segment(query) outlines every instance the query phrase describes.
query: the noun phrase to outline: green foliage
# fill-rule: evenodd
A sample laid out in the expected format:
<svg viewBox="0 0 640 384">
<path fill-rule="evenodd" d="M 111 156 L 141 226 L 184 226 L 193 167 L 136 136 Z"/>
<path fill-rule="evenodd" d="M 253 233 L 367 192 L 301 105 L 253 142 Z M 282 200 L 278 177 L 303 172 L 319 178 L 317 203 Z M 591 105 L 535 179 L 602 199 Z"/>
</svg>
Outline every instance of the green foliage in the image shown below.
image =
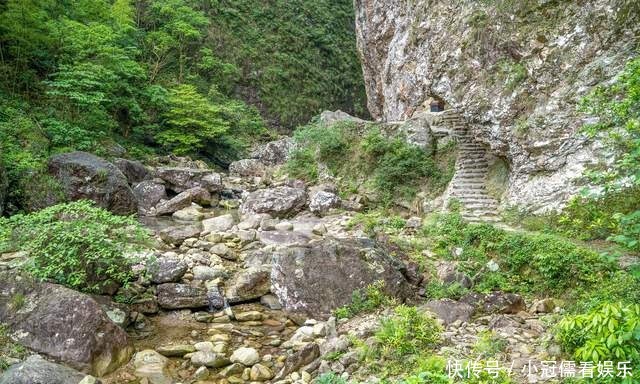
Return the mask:
<svg viewBox="0 0 640 384">
<path fill-rule="evenodd" d="M 26 302 L 26 300 L 25 296 L 21 293 L 15 293 L 11 298 L 11 304 L 10 302 L 11 307 L 14 311 L 18 311 L 23 308 Z"/>
<path fill-rule="evenodd" d="M 103 209 L 95 207 L 91 202 L 79 201 L 71 203 L 56 205 L 28 215 L 15 215 L 9 218 L 0 218 L 0 252 L 15 250 L 24 250 L 30 254 L 30 262 L 27 267 L 28 271 L 36 277 L 53 281 L 70 287 L 88 292 L 100 292 L 103 288 L 115 283 L 121 285 L 126 283 L 132 277 L 131 266 L 134 261 L 124 255 L 127 252 L 139 249 L 148 235 L 132 217 L 115 216 Z"/>
<path fill-rule="evenodd" d="M 466 288 L 462 287 L 459 283 L 445 284 L 438 281 L 430 281 L 425 287 L 425 297 L 432 299 L 439 299 L 448 298 L 452 299 L 457 300 L 463 297 L 468 291 Z"/>
<path fill-rule="evenodd" d="M 582 212 L 576 219 L 580 220 L 585 216 L 590 226 L 601 226 L 601 231 L 611 232 L 612 240 L 632 250 L 640 250 L 640 208 L 637 204 L 637 199 L 630 199 L 624 194 L 630 190 L 634 197 L 640 184 L 640 57 L 629 61 L 624 70 L 616 79 L 614 83 L 598 87 L 582 100 L 581 110 L 597 118 L 597 122 L 586 126 L 585 131 L 588 136 L 601 138 L 616 152 L 616 161 L 611 165 L 601 165 L 591 173 L 592 180 L 604 187 L 605 197 L 598 198 L 593 204 L 599 209 L 602 205 L 601 201 L 612 202 L 613 207 L 620 210 L 610 211 L 608 216 L 600 210 L 595 211 L 600 215 L 595 218 Z M 620 199 L 628 199 L 626 203 L 620 203 Z M 607 195 L 614 195 L 610 199 Z"/>
<path fill-rule="evenodd" d="M 571 354 L 578 360 L 599 362 L 604 361 L 632 361 L 631 367 L 640 362 L 640 305 L 636 304 L 625 306 L 619 303 L 606 303 L 596 309 L 587 313 L 567 317 L 561 320 L 557 328 L 557 337 L 567 352 Z"/>
<path fill-rule="evenodd" d="M 330 373 L 326 373 L 319 375 L 315 381 L 316 384 L 347 384 L 347 381 L 333 372 L 328 372 Z"/>
<path fill-rule="evenodd" d="M 23 359 L 28 355 L 28 351 L 21 345 L 14 343 L 12 339 L 9 336 L 9 327 L 1 322 L 0 324 L 0 373 L 8 368 L 8 365 L 5 358 L 9 357 L 15 359 Z"/>
<path fill-rule="evenodd" d="M 219 0 L 202 7 L 211 20 L 210 33 L 205 42 L 224 62 L 233 64 L 238 70 L 242 92 L 251 98 L 257 98 L 261 109 L 279 124 L 290 129 L 307 122 L 314 116 L 326 109 L 340 109 L 352 114 L 366 114 L 366 99 L 362 74 L 355 43 L 354 14 L 353 3 L 349 0 L 275 0 L 266 5 L 258 0 Z"/>
<path fill-rule="evenodd" d="M 587 287 L 601 282 L 609 278 L 615 269 L 611 262 L 595 252 L 553 235 L 506 231 L 487 224 L 466 224 L 458 214 L 436 216 L 433 223 L 425 226 L 425 234 L 435 251 L 444 257 L 451 258 L 451 249 L 460 247 L 464 250 L 459 258 L 462 270 L 472 276 L 478 274 L 474 288 L 480 291 L 500 290 L 535 293 L 563 293 L 567 288 Z M 485 267 L 490 260 L 498 264 L 500 270 L 492 272 Z"/>
<path fill-rule="evenodd" d="M 353 291 L 351 302 L 349 305 L 336 309 L 335 314 L 337 318 L 349 318 L 365 312 L 370 312 L 381 307 L 395 304 L 395 300 L 384 293 L 385 285 L 384 281 L 381 280 L 369 285 L 365 289 Z"/>
<path fill-rule="evenodd" d="M 508 344 L 507 340 L 501 337 L 490 330 L 482 331 L 478 334 L 478 339 L 473 349 L 477 355 L 479 359 L 486 359 L 494 357 L 499 354 L 505 351 Z"/>
<path fill-rule="evenodd" d="M 351 122 L 340 122 L 327 126 L 315 123 L 300 128 L 294 133 L 298 147 L 284 169 L 292 176 L 312 182 L 317 180 L 319 172 L 319 164 L 325 166 L 331 174 L 339 179 L 341 192 L 345 194 L 363 189 L 373 192 L 379 202 L 387 205 L 397 198 L 411 199 L 416 195 L 419 186 L 430 185 L 434 188 L 442 188 L 443 184 L 440 180 L 446 172 L 441 171 L 431 155 L 416 146 L 407 143 L 402 136 L 385 136 L 376 125 L 363 125 Z"/>
<path fill-rule="evenodd" d="M 395 308 L 394 313 L 391 317 L 382 320 L 380 329 L 375 333 L 375 337 L 379 344 L 381 357 L 399 358 L 403 356 L 433 349 L 439 341 L 442 329 L 434 319 L 424 312 L 419 311 L 416 307 L 409 307 L 402 305 Z"/>
</svg>

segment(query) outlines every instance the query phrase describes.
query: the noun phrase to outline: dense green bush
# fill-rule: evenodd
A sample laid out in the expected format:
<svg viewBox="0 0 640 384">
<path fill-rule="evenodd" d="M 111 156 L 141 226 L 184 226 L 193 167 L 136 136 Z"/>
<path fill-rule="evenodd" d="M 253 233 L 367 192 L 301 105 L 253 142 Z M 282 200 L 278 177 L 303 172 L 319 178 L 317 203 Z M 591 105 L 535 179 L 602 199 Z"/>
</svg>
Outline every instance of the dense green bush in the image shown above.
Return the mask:
<svg viewBox="0 0 640 384">
<path fill-rule="evenodd" d="M 381 321 L 381 325 L 379 329 L 375 334 L 375 339 L 379 342 L 381 357 L 399 358 L 406 355 L 413 354 L 433 349 L 440 341 L 442 329 L 435 319 L 426 313 L 420 311 L 415 307 L 410 307 L 402 305 L 395 308 L 393 315 Z"/>
<path fill-rule="evenodd" d="M 351 302 L 349 305 L 336 309 L 335 314 L 337 318 L 349 318 L 364 312 L 369 312 L 381 307 L 395 304 L 395 300 L 384 293 L 385 282 L 381 280 L 374 283 L 361 290 L 357 290 L 353 292 Z"/>
<path fill-rule="evenodd" d="M 425 235 L 435 250 L 443 257 L 451 258 L 453 248 L 462 248 L 462 254 L 459 258 L 462 269 L 472 276 L 478 275 L 474 289 L 485 291 L 498 289 L 512 291 L 548 294 L 564 292 L 567 288 L 586 287 L 599 283 L 610 277 L 615 268 L 612 263 L 594 251 L 577 245 L 568 240 L 553 235 L 506 231 L 487 224 L 466 224 L 458 214 L 436 216 L 433 223 L 425 226 Z M 488 270 L 485 265 L 492 260 L 500 266 L 497 271 Z"/>
<path fill-rule="evenodd" d="M 361 124 L 350 122 L 340 122 L 327 126 L 315 123 L 302 127 L 295 132 L 295 139 L 298 145 L 285 167 L 286 172 L 291 176 L 314 182 L 320 175 L 319 165 L 326 167 L 332 176 L 338 178 L 341 193 L 346 194 L 361 190 L 365 190 L 374 193 L 377 201 L 386 205 L 397 198 L 412 199 L 420 186 L 428 186 L 440 188 L 444 185 L 440 180 L 445 172 L 439 169 L 432 156 L 418 147 L 407 143 L 402 136 L 385 136 L 375 124 Z"/>
<path fill-rule="evenodd" d="M 625 361 L 630 361 L 629 366 L 634 369 L 633 374 L 637 375 L 640 371 L 637 366 L 640 361 L 640 304 L 625 305 L 618 303 L 606 303 L 588 313 L 564 317 L 557 326 L 556 335 L 566 352 L 573 356 L 578 361 L 591 361 L 595 362 L 610 361 L 616 362 Z M 632 383 L 635 381 L 627 379 L 623 381 L 621 377 L 618 382 Z"/>
<path fill-rule="evenodd" d="M 9 251 L 22 250 L 29 253 L 30 261 L 26 267 L 30 273 L 39 278 L 46 279 L 86 292 L 102 292 L 104 288 L 117 284 L 125 284 L 132 276 L 131 266 L 134 261 L 124 255 L 139 248 L 147 239 L 148 234 L 141 227 L 134 218 L 114 215 L 88 201 L 79 201 L 71 203 L 56 205 L 28 215 L 19 214 L 8 218 L 0 218 L 0 253 Z"/>
</svg>

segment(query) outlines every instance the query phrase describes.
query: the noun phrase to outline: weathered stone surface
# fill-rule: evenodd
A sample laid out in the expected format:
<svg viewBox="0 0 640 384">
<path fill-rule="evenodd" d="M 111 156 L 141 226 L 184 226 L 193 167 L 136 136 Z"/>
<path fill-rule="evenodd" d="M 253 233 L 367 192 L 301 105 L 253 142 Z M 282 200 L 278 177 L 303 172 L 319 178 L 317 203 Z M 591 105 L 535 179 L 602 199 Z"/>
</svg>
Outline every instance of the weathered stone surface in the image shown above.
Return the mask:
<svg viewBox="0 0 640 384">
<path fill-rule="evenodd" d="M 128 181 L 131 185 L 139 183 L 151 176 L 149 171 L 143 164 L 138 161 L 131 160 L 118 158 L 113 161 L 113 163 L 124 175 Z"/>
<path fill-rule="evenodd" d="M 158 303 L 162 308 L 167 309 L 198 308 L 207 307 L 209 303 L 207 296 L 207 291 L 205 288 L 195 287 L 185 284 L 167 283 L 165 284 L 157 285 L 157 291 Z"/>
<path fill-rule="evenodd" d="M 334 111 L 323 111 L 320 115 L 319 122 L 325 126 L 329 126 L 334 124 L 338 122 L 345 122 L 345 121 L 357 123 L 364 123 L 365 121 L 356 117 L 352 116 L 347 113 L 340 110 Z"/>
<path fill-rule="evenodd" d="M 443 299 L 439 300 L 431 300 L 423 307 L 430 312 L 436 315 L 436 317 L 442 320 L 445 325 L 449 325 L 456 321 L 468 322 L 475 312 L 475 308 L 467 303 L 459 302 L 449 299 Z"/>
<path fill-rule="evenodd" d="M 78 384 L 86 375 L 66 366 L 49 362 L 37 355 L 31 355 L 24 362 L 12 366 L 0 376 L 0 384 Z"/>
<path fill-rule="evenodd" d="M 273 293 L 277 296 L 285 311 L 291 314 L 304 315 L 316 319 L 329 317 L 334 309 L 349 303 L 353 292 L 379 280 L 384 280 L 386 293 L 402 301 L 413 296 L 410 286 L 401 271 L 404 267 L 402 263 L 384 253 L 373 241 L 366 239 L 335 239 L 328 237 L 321 240 L 312 241 L 307 247 L 294 247 L 278 251 L 274 253 L 271 277 Z"/>
<path fill-rule="evenodd" d="M 494 313 L 509 314 L 515 314 L 526 309 L 524 299 L 518 294 L 497 291 L 489 294 L 483 294 L 472 292 L 462 297 L 460 301 L 471 305 L 479 311 L 490 314 Z"/>
<path fill-rule="evenodd" d="M 200 187 L 210 192 L 217 192 L 223 189 L 222 179 L 221 175 L 211 170 L 190 168 L 168 167 L 156 169 L 156 176 L 166 181 L 169 188 L 176 192 L 180 192 L 196 187 Z"/>
<path fill-rule="evenodd" d="M 473 284 L 472 280 L 465 274 L 458 271 L 455 264 L 448 262 L 443 262 L 438 266 L 437 270 L 437 274 L 438 278 L 442 283 L 447 284 L 453 284 L 457 283 L 464 288 L 470 288 Z"/>
<path fill-rule="evenodd" d="M 191 363 L 195 366 L 199 367 L 204 366 L 212 368 L 218 368 L 226 366 L 230 364 L 229 359 L 222 354 L 209 351 L 199 351 L 191 354 Z"/>
<path fill-rule="evenodd" d="M 251 157 L 259 160 L 266 165 L 276 165 L 284 163 L 289 157 L 289 155 L 295 146 L 294 140 L 288 137 L 261 145 L 252 152 Z"/>
<path fill-rule="evenodd" d="M 72 200 L 88 199 L 94 201 L 99 206 L 109 210 L 114 213 L 125 215 L 136 213 L 137 209 L 137 199 L 129 186 L 126 178 L 117 167 L 101 158 L 86 152 L 71 152 L 54 156 L 49 159 L 48 172 L 61 184 L 67 199 Z"/>
<path fill-rule="evenodd" d="M 249 348 L 243 347 L 234 351 L 230 358 L 231 362 L 235 363 L 239 363 L 248 366 L 252 366 L 260 361 L 260 357 L 258 353 L 254 348 Z"/>
<path fill-rule="evenodd" d="M 306 193 L 304 189 L 295 188 L 285 186 L 275 188 L 258 190 L 249 194 L 241 206 L 241 213 L 246 214 L 267 213 L 274 217 L 285 217 L 290 216 L 300 211 L 304 206 L 306 202 Z"/>
<path fill-rule="evenodd" d="M 320 349 L 317 343 L 309 343 L 301 349 L 293 354 L 287 357 L 283 367 L 278 374 L 274 380 L 280 380 L 284 378 L 291 373 L 296 371 L 305 366 L 311 363 L 320 356 Z"/>
<path fill-rule="evenodd" d="M 166 190 L 164 185 L 153 180 L 145 180 L 134 186 L 133 191 L 138 203 L 138 205 L 141 211 L 146 214 L 149 210 L 157 205 L 162 200 L 166 200 L 167 198 Z"/>
<path fill-rule="evenodd" d="M 151 281 L 154 283 L 159 284 L 179 281 L 186 272 L 188 268 L 187 264 L 177 258 L 163 257 L 156 260 L 149 262 L 147 266 L 147 269 L 151 276 Z"/>
<path fill-rule="evenodd" d="M 223 215 L 204 220 L 202 223 L 203 225 L 203 232 L 207 233 L 208 232 L 223 232 L 227 231 L 232 228 L 235 222 L 235 218 L 230 214 Z"/>
<path fill-rule="evenodd" d="M 164 229 L 159 234 L 160 237 L 165 243 L 170 244 L 179 245 L 183 243 L 186 239 L 191 238 L 195 238 L 201 233 L 201 229 L 199 225 L 189 225 L 187 226 L 176 226 Z"/>
<path fill-rule="evenodd" d="M 3 283 L 0 287 L 0 322 L 6 324 L 14 338 L 21 344 L 35 351 L 62 362 L 76 369 L 99 376 L 109 373 L 128 361 L 133 351 L 128 343 L 127 334 L 110 320 L 99 304 L 91 297 L 55 284 L 37 282 L 25 277 L 16 277 L 14 273 L 0 274 L 0 279 Z M 11 299 L 17 292 L 25 295 L 25 306 L 16 312 L 10 305 Z"/>
<path fill-rule="evenodd" d="M 164 345 L 157 348 L 157 352 L 164 356 L 169 357 L 182 357 L 187 354 L 195 352 L 196 348 L 192 345 L 188 344 L 180 344 L 176 345 Z"/>
<path fill-rule="evenodd" d="M 318 191 L 310 195 L 309 210 L 315 214 L 321 215 L 327 212 L 331 209 L 340 206 L 340 200 L 338 196 L 334 193 L 325 191 Z"/>
<path fill-rule="evenodd" d="M 140 378 L 146 378 L 150 384 L 171 384 L 173 381 L 167 366 L 169 362 L 167 358 L 155 351 L 151 350 L 144 350 L 134 354 L 133 363 L 135 369 L 134 374 Z"/>
<path fill-rule="evenodd" d="M 264 176 L 266 169 L 265 165 L 261 161 L 257 159 L 243 159 L 231 163 L 229 166 L 229 173 L 232 175 L 244 177 L 249 177 L 253 176 L 260 177 Z"/>
<path fill-rule="evenodd" d="M 236 303 L 256 299 L 270 292 L 271 282 L 270 278 L 271 270 L 269 266 L 262 266 L 258 267 L 252 267 L 238 272 L 230 281 L 225 291 L 225 295 L 229 303 Z"/>
<path fill-rule="evenodd" d="M 369 110 L 375 119 L 386 121 L 402 121 L 416 116 L 429 107 L 430 98 L 438 97 L 464 116 L 473 137 L 486 145 L 492 154 L 507 160 L 510 181 L 502 200 L 503 205 L 521 205 L 538 211 L 557 208 L 579 189 L 580 177 L 587 164 L 606 152 L 598 149 L 598 143 L 585 140 L 578 132 L 585 121 L 576 108 L 581 97 L 594 86 L 612 79 L 635 53 L 633 40 L 640 30 L 637 18 L 625 16 L 627 8 L 596 0 L 581 2 L 518 2 L 514 7 L 501 7 L 498 3 L 467 0 L 455 3 L 424 0 L 409 2 L 397 0 L 384 1 L 356 0 L 356 32 L 362 59 Z"/>
<path fill-rule="evenodd" d="M 199 187 L 194 187 L 180 193 L 171 199 L 157 205 L 156 210 L 156 215 L 161 215 L 170 214 L 190 206 L 193 202 L 209 206 L 211 199 L 210 193 L 206 189 Z"/>
</svg>

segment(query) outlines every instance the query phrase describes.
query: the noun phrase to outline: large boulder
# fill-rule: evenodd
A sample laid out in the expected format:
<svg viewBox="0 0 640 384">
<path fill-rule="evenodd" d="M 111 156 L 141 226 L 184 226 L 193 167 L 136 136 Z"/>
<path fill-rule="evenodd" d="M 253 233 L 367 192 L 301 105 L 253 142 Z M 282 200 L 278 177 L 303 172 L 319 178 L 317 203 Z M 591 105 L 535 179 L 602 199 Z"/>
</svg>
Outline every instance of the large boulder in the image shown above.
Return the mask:
<svg viewBox="0 0 640 384">
<path fill-rule="evenodd" d="M 178 193 L 192 188 L 199 187 L 203 188 L 210 192 L 217 192 L 223 189 L 222 178 L 220 174 L 208 169 L 182 168 L 178 167 L 165 167 L 156 169 L 156 176 L 166 181 L 169 188 Z"/>
<path fill-rule="evenodd" d="M 304 189 L 284 186 L 275 188 L 258 190 L 249 194 L 244 201 L 241 207 L 241 214 L 248 215 L 259 213 L 267 213 L 275 217 L 284 217 L 291 216 L 303 209 L 306 203 L 306 193 Z"/>
<path fill-rule="evenodd" d="M 307 247 L 293 247 L 274 252 L 271 277 L 272 291 L 279 299 L 285 311 L 290 314 L 318 319 L 329 317 L 334 309 L 349 304 L 354 291 L 362 289 L 375 282 L 381 280 L 385 283 L 384 287 L 385 293 L 402 301 L 412 297 L 412 290 L 403 273 L 404 265 L 396 259 L 388 255 L 370 239 L 336 239 L 328 237 L 321 240 L 311 241 Z"/>
<path fill-rule="evenodd" d="M 278 165 L 284 163 L 289 157 L 290 152 L 295 148 L 295 141 L 291 138 L 285 138 L 278 140 L 269 142 L 258 147 L 252 152 L 251 157 L 258 160 L 266 165 Z"/>
<path fill-rule="evenodd" d="M 229 166 L 229 173 L 235 176 L 248 177 L 252 176 L 261 177 L 265 175 L 266 169 L 265 165 L 261 161 L 257 159 L 243 159 L 236 161 L 232 162 Z"/>
<path fill-rule="evenodd" d="M 124 175 L 127 179 L 130 184 L 136 184 L 150 177 L 150 172 L 141 162 L 127 159 L 118 158 L 113 161 L 113 163 Z"/>
<path fill-rule="evenodd" d="M 139 183 L 133 188 L 133 192 L 138 202 L 139 209 L 143 214 L 147 214 L 154 207 L 162 201 L 167 199 L 166 189 L 164 184 L 151 180 L 146 180 Z"/>
<path fill-rule="evenodd" d="M 58 364 L 47 361 L 38 355 L 31 355 L 24 362 L 11 366 L 4 374 L 0 375 L 0 384 L 77 384 L 86 377 L 86 375 L 71 368 Z"/>
<path fill-rule="evenodd" d="M 340 198 L 334 193 L 326 191 L 317 191 L 312 194 L 310 198 L 309 207 L 310 211 L 317 215 L 321 215 L 328 212 L 331 209 L 340 206 Z"/>
<path fill-rule="evenodd" d="M 159 284 L 179 281 L 186 272 L 188 268 L 187 264 L 178 258 L 172 257 L 162 257 L 147 264 L 147 270 L 151 277 L 151 281 L 154 283 Z"/>
<path fill-rule="evenodd" d="M 76 369 L 99 376 L 109 373 L 128 361 L 133 351 L 128 342 L 127 334 L 119 327 L 111 321 L 100 305 L 92 297 L 55 284 L 43 283 L 8 272 L 0 275 L 0 279 L 3 283 L 0 287 L 0 323 L 6 324 L 13 339 L 32 350 L 62 362 Z M 11 302 L 16 295 L 25 296 L 25 302 L 21 309 L 16 310 Z"/>
<path fill-rule="evenodd" d="M 86 152 L 71 152 L 51 157 L 48 164 L 48 171 L 61 185 L 67 199 L 72 200 L 88 199 L 94 201 L 99 206 L 109 210 L 114 213 L 125 215 L 136 213 L 137 209 L 137 202 L 135 196 L 122 172 L 114 165 L 101 158 Z"/>
<path fill-rule="evenodd" d="M 271 282 L 270 278 L 271 270 L 271 266 L 259 266 L 257 267 L 251 267 L 237 273 L 234 277 L 227 285 L 225 292 L 226 297 L 229 303 L 238 303 L 256 299 L 270 292 Z"/>
<path fill-rule="evenodd" d="M 195 225 L 182 225 L 170 227 L 163 230 L 159 233 L 160 238 L 167 244 L 179 245 L 183 243 L 186 239 L 190 238 L 194 238 L 198 237 L 201 232 L 201 226 L 193 224 Z"/>
<path fill-rule="evenodd" d="M 171 199 L 160 203 L 156 207 L 155 215 L 162 215 L 171 214 L 175 212 L 191 206 L 192 202 L 198 203 L 202 205 L 209 205 L 211 202 L 211 196 L 208 190 L 201 187 L 194 187 L 180 193 Z"/>
<path fill-rule="evenodd" d="M 204 288 L 191 286 L 186 284 L 166 283 L 157 286 L 158 303 L 162 308 L 167 309 L 198 308 L 207 307 L 209 304 L 209 300 L 207 296 L 207 290 Z"/>
</svg>

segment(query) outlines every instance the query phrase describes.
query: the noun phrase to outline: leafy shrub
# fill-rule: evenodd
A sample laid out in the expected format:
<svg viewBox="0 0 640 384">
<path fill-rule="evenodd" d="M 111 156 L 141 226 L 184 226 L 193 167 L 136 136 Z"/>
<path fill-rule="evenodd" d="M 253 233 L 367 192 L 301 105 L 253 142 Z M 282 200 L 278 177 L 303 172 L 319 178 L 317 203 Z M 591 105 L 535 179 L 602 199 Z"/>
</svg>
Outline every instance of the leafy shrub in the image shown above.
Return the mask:
<svg viewBox="0 0 640 384">
<path fill-rule="evenodd" d="M 459 215 L 455 214 L 436 215 L 433 224 L 425 226 L 425 235 L 438 253 L 444 257 L 450 258 L 452 248 L 463 248 L 460 267 L 471 275 L 476 275 L 479 271 L 483 271 L 476 281 L 475 289 L 483 291 L 498 289 L 509 291 L 550 293 L 559 293 L 571 287 L 588 286 L 598 283 L 609 277 L 614 268 L 612 263 L 595 252 L 554 235 L 506 231 L 487 224 L 466 224 Z M 492 260 L 498 263 L 499 271 L 485 271 L 486 264 Z"/>
<path fill-rule="evenodd" d="M 364 125 L 346 121 L 326 126 L 315 123 L 300 128 L 294 133 L 298 147 L 289 160 L 285 169 L 291 176 L 313 182 L 317 180 L 319 173 L 319 164 L 327 168 L 330 173 L 339 180 L 341 192 L 356 192 L 362 187 L 373 193 L 377 201 L 387 205 L 395 198 L 411 199 L 416 195 L 419 186 L 426 185 L 436 189 L 443 189 L 446 184 L 441 180 L 444 174 L 449 175 L 448 169 L 440 170 L 432 155 L 418 147 L 407 143 L 403 137 L 384 135 L 376 125 Z M 450 164 L 442 164 L 441 168 L 448 168 Z"/>
<path fill-rule="evenodd" d="M 574 356 L 577 360 L 598 362 L 603 361 L 631 361 L 637 364 L 640 360 L 640 304 L 625 305 L 618 303 L 607 303 L 588 313 L 565 317 L 557 326 L 557 336 L 566 351 Z"/>
<path fill-rule="evenodd" d="M 479 333 L 476 343 L 473 348 L 475 353 L 478 354 L 478 358 L 483 359 L 487 359 L 495 356 L 504 351 L 508 344 L 507 340 L 501 337 L 490 330 L 486 330 Z"/>
<path fill-rule="evenodd" d="M 396 307 L 392 316 L 381 321 L 381 327 L 375 334 L 375 338 L 379 342 L 382 356 L 396 358 L 411 354 L 433 349 L 440 340 L 442 330 L 440 325 L 434 319 L 424 312 L 420 312 L 416 307 L 410 307 L 401 305 Z"/>
<path fill-rule="evenodd" d="M 125 257 L 125 253 L 139 248 L 148 235 L 132 217 L 116 216 L 88 201 L 79 201 L 50 207 L 36 213 L 25 215 L 21 214 L 6 218 L 0 218 L 0 253 L 12 250 L 23 250 L 29 252 L 31 260 L 27 267 L 28 271 L 36 277 L 53 281 L 85 292 L 100 292 L 106 287 L 116 284 L 123 285 L 132 277 L 131 266 L 133 260 Z"/>
<path fill-rule="evenodd" d="M 317 384 L 347 384 L 347 381 L 333 372 L 328 372 L 330 373 L 325 373 L 318 376 L 315 382 Z"/>
<path fill-rule="evenodd" d="M 384 293 L 384 289 L 385 285 L 384 281 L 381 280 L 369 285 L 364 290 L 357 290 L 353 292 L 351 302 L 349 305 L 336 309 L 335 314 L 337 318 L 348 318 L 365 312 L 369 312 L 381 307 L 391 305 L 395 303 L 395 300 Z"/>
</svg>

